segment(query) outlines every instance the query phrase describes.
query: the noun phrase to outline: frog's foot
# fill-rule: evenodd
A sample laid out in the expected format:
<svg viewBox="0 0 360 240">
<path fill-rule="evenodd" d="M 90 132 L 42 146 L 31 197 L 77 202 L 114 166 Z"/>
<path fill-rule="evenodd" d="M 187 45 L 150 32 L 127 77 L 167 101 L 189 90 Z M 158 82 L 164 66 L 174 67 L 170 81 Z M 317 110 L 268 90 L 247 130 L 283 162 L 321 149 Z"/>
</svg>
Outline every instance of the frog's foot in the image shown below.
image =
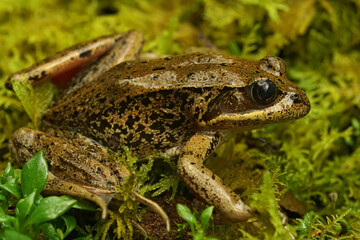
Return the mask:
<svg viewBox="0 0 360 240">
<path fill-rule="evenodd" d="M 215 134 L 211 135 L 206 134 L 197 134 L 190 139 L 183 148 L 183 153 L 180 157 L 178 163 L 178 173 L 180 176 L 186 183 L 190 189 L 206 201 L 209 205 L 214 205 L 227 222 L 235 222 L 244 221 L 248 219 L 252 216 L 250 207 L 245 204 L 240 198 L 239 196 L 232 191 L 223 183 L 221 179 L 203 165 L 204 159 L 211 153 L 218 143 L 220 137 Z"/>
<path fill-rule="evenodd" d="M 72 183 L 63 180 L 57 177 L 50 172 L 48 176 L 48 180 L 43 192 L 46 195 L 69 195 L 75 197 L 84 198 L 93 202 L 97 204 L 101 209 L 102 213 L 101 215 L 102 219 L 106 219 L 108 210 L 108 206 L 113 197 L 116 193 L 116 192 L 104 189 L 98 189 L 90 187 L 82 186 Z"/>
<path fill-rule="evenodd" d="M 103 189 L 99 189 L 87 186 L 82 186 L 72 183 L 63 180 L 55 176 L 51 173 L 49 173 L 48 180 L 45 188 L 43 192 L 47 195 L 64 195 L 62 194 L 70 195 L 75 197 L 84 198 L 96 203 L 100 207 L 102 211 L 101 219 L 105 219 L 107 216 L 108 206 L 114 195 L 118 193 L 115 191 Z M 164 210 L 155 202 L 133 191 L 132 193 L 137 201 L 143 204 L 151 209 L 162 217 L 166 225 L 166 229 L 169 233 L 170 229 L 170 221 L 168 216 Z"/>
</svg>

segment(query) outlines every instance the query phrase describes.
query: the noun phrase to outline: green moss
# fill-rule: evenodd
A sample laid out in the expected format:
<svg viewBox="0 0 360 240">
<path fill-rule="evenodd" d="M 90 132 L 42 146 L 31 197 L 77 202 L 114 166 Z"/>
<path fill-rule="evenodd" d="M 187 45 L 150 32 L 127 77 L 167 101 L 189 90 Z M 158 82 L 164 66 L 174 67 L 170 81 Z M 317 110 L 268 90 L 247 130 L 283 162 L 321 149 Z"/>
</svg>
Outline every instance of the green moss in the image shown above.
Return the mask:
<svg viewBox="0 0 360 240">
<path fill-rule="evenodd" d="M 144 51 L 165 54 L 178 54 L 192 47 L 214 46 L 220 50 L 243 57 L 259 59 L 266 55 L 274 54 L 284 58 L 288 66 L 288 77 L 305 90 L 312 104 L 312 109 L 308 116 L 295 122 L 268 127 L 235 139 L 218 151 L 218 156 L 206 163 L 232 187 L 239 192 L 246 190 L 242 196 L 250 202 L 257 186 L 262 186 L 271 191 L 262 177 L 262 168 L 279 171 L 278 179 L 300 199 L 308 211 L 312 210 L 320 216 L 342 215 L 351 208 L 350 212 L 345 216 L 349 229 L 333 237 L 348 236 L 359 237 L 360 199 L 360 141 L 359 137 L 360 105 L 360 5 L 359 1 L 316 0 L 220 1 L 181 0 L 131 1 L 51 1 L 39 0 L 21 1 L 1 0 L 0 5 L 0 45 L 0 158 L 6 161 L 9 156 L 7 142 L 13 131 L 29 122 L 19 101 L 12 92 L 5 90 L 4 83 L 10 74 L 73 44 L 102 35 L 134 29 L 138 29 L 144 33 L 146 40 Z M 258 229 L 236 224 L 230 227 L 214 226 L 216 233 L 224 239 L 234 237 L 260 238 L 265 231 L 269 235 L 279 233 L 281 227 L 275 224 L 263 231 Z M 300 222 L 293 219 L 288 224 L 289 231 L 296 235 L 300 232 L 295 228 Z M 175 185 L 176 179 L 167 178 L 167 184 L 159 185 L 161 191 Z M 251 181 L 245 181 L 242 169 L 252 169 L 251 174 L 246 176 Z M 226 163 L 219 164 L 219 159 L 226 159 Z M 246 163 L 238 168 L 239 162 Z"/>
</svg>

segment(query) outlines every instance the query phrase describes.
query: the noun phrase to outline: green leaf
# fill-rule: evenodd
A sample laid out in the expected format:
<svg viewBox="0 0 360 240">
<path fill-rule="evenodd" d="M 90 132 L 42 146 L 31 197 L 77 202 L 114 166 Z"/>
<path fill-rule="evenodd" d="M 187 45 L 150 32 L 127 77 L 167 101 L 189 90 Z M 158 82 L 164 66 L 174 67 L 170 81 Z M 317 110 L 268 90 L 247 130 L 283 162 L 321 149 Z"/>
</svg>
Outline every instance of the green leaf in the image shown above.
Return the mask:
<svg viewBox="0 0 360 240">
<path fill-rule="evenodd" d="M 72 206 L 72 208 L 83 210 L 92 211 L 97 211 L 99 207 L 93 202 L 86 199 L 77 199 L 77 203 Z M 74 199 L 69 196 L 66 196 L 70 198 L 68 199 Z M 64 195 L 63 197 L 65 197 Z"/>
<path fill-rule="evenodd" d="M 7 201 L 7 198 L 5 196 L 1 195 L 0 196 L 0 201 Z"/>
<path fill-rule="evenodd" d="M 202 228 L 204 231 L 207 226 L 213 211 L 214 207 L 215 206 L 211 206 L 207 208 L 201 213 L 200 220 L 201 222 L 201 226 Z"/>
<path fill-rule="evenodd" d="M 149 190 L 150 191 L 157 189 L 152 195 L 152 197 L 157 196 L 170 189 L 171 188 L 173 189 L 172 194 L 170 198 L 170 200 L 174 198 L 177 190 L 178 185 L 180 178 L 176 175 L 167 175 L 161 174 L 162 178 L 156 183 L 151 186 Z"/>
<path fill-rule="evenodd" d="M 8 181 L 7 181 L 3 184 L 0 185 L 0 188 L 9 192 L 17 198 L 20 199 L 21 197 L 21 189 L 19 185 L 17 183 L 17 179 L 13 177 L 9 177 Z"/>
<path fill-rule="evenodd" d="M 10 230 L 5 230 L 4 235 L 5 235 L 5 239 L 8 240 L 30 240 L 32 239 L 28 236 L 20 233 L 16 231 Z"/>
<path fill-rule="evenodd" d="M 64 237 L 64 238 L 72 231 L 75 229 L 76 225 L 76 220 L 73 216 L 65 215 L 67 216 L 62 216 L 62 218 L 64 221 L 66 225 L 66 230 L 64 234 L 63 233 Z"/>
<path fill-rule="evenodd" d="M 14 218 L 16 217 L 10 216 L 4 213 L 2 209 L 0 209 L 0 223 L 4 224 L 2 223 L 10 224 L 14 223 L 16 219 Z"/>
<path fill-rule="evenodd" d="M 180 217 L 184 219 L 184 220 L 190 224 L 197 225 L 197 222 L 195 217 L 187 206 L 181 204 L 177 204 L 176 207 L 178 213 Z"/>
<path fill-rule="evenodd" d="M 48 238 L 49 239 L 53 240 L 57 240 L 61 239 L 58 234 L 58 233 L 55 228 L 51 223 L 45 223 L 40 226 L 40 228 L 43 232 Z"/>
<path fill-rule="evenodd" d="M 203 233 L 195 233 L 197 234 L 193 235 L 193 240 L 203 240 L 204 238 L 204 237 Z"/>
<path fill-rule="evenodd" d="M 2 175 L 1 176 L 1 183 L 5 183 L 7 177 L 10 176 L 14 177 L 14 169 L 13 169 L 11 164 L 9 161 Z"/>
<path fill-rule="evenodd" d="M 26 112 L 32 121 L 35 128 L 37 128 L 42 115 L 48 107 L 52 100 L 54 95 L 57 91 L 55 86 L 50 82 L 46 82 L 39 85 L 33 88 L 29 82 L 25 78 L 20 81 L 16 80 L 12 80 L 12 85 L 15 93 L 21 102 Z"/>
<path fill-rule="evenodd" d="M 48 168 L 46 160 L 44 154 L 45 153 L 41 150 L 28 161 L 24 166 L 21 177 L 22 188 L 23 194 L 25 197 L 32 193 L 36 188 L 36 193 L 38 194 L 42 191 L 45 186 L 48 176 Z"/>
<path fill-rule="evenodd" d="M 66 196 L 59 197 L 55 196 L 51 196 L 51 197 L 44 198 L 40 201 L 38 206 L 34 209 L 28 218 L 28 220 L 25 224 L 26 226 L 29 225 L 38 223 L 42 223 L 57 218 L 63 214 L 68 210 L 76 203 L 76 199 L 70 199 Z"/>
<path fill-rule="evenodd" d="M 30 212 L 31 209 L 34 203 L 36 192 L 35 191 L 31 193 L 31 194 L 24 198 L 19 200 L 19 202 L 17 203 L 15 211 L 17 218 L 19 218 L 21 224 L 22 222 Z"/>
</svg>

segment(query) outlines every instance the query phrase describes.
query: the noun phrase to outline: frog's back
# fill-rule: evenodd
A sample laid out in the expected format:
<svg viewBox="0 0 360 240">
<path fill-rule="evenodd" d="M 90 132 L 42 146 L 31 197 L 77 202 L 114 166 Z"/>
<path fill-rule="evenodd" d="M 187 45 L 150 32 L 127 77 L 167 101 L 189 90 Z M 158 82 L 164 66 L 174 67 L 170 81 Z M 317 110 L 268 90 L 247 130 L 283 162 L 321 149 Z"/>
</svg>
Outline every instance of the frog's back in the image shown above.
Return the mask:
<svg viewBox="0 0 360 240">
<path fill-rule="evenodd" d="M 258 68 L 258 61 L 254 61 L 219 55 L 191 54 L 173 57 L 169 57 L 147 61 L 138 61 L 126 62 L 118 65 L 111 69 L 98 80 L 103 83 L 105 82 L 109 84 L 117 83 L 123 85 L 129 84 L 133 86 L 145 87 L 148 90 L 155 89 L 198 88 L 218 86 L 232 86 L 242 87 L 247 84 L 252 75 L 256 75 Z"/>
</svg>

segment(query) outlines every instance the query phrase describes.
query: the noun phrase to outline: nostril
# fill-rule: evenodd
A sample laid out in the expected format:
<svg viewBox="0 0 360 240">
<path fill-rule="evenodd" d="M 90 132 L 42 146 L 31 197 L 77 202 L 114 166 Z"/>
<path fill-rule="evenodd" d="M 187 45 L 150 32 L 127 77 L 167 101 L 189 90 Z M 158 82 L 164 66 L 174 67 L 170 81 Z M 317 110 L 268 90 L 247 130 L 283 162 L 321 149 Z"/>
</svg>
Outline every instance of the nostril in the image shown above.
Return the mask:
<svg viewBox="0 0 360 240">
<path fill-rule="evenodd" d="M 299 98 L 299 94 L 295 93 L 291 95 L 290 97 L 291 101 L 292 99 L 293 101 L 298 99 Z"/>
<path fill-rule="evenodd" d="M 293 102 L 294 103 L 303 103 L 304 100 L 301 95 L 297 93 L 293 93 L 290 97 L 290 98 Z"/>
</svg>

